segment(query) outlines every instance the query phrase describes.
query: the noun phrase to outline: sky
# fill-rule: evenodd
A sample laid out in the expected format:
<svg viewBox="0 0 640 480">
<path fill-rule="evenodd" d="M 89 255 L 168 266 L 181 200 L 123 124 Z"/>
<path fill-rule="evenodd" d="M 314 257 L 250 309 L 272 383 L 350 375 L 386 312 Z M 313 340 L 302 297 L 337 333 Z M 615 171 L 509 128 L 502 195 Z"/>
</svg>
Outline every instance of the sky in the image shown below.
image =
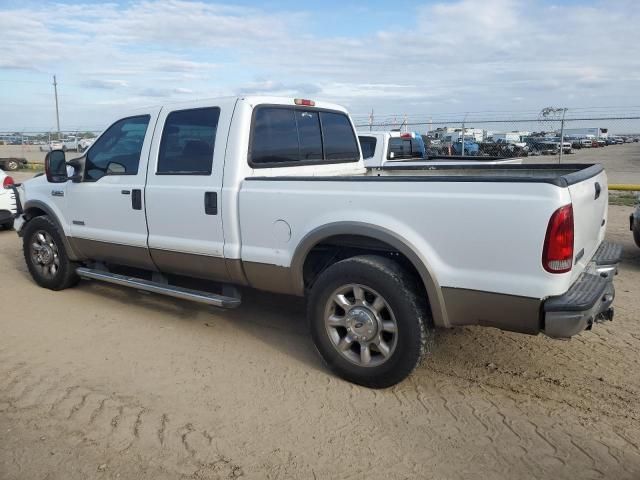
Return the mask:
<svg viewBox="0 0 640 480">
<path fill-rule="evenodd" d="M 365 118 L 373 108 L 376 117 L 387 115 L 443 116 L 466 112 L 536 112 L 547 106 L 627 108 L 640 104 L 640 0 L 595 1 L 491 0 L 413 1 L 409 0 L 353 2 L 342 0 L 205 2 L 181 0 L 137 0 L 105 2 L 63 2 L 0 0 L 0 131 L 35 131 L 56 128 L 52 76 L 57 75 L 62 130 L 99 130 L 120 113 L 141 106 L 228 95 L 269 94 L 331 101 L 346 106 L 358 118 Z"/>
</svg>

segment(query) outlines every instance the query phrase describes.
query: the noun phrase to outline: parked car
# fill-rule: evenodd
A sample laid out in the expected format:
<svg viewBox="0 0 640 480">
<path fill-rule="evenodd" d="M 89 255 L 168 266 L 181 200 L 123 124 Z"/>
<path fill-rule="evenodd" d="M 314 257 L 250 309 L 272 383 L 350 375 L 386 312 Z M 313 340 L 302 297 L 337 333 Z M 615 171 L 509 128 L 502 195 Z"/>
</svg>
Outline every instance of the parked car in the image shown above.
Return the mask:
<svg viewBox="0 0 640 480">
<path fill-rule="evenodd" d="M 89 148 L 93 143 L 95 141 L 95 137 L 91 137 L 93 138 L 83 138 L 78 141 L 78 152 L 83 152 Z"/>
<path fill-rule="evenodd" d="M 593 146 L 593 142 L 591 139 L 587 138 L 584 138 L 581 140 L 582 148 L 592 148 Z"/>
<path fill-rule="evenodd" d="M 9 229 L 13 227 L 14 220 L 14 216 L 16 213 L 16 196 L 14 191 L 8 188 L 14 183 L 12 177 L 8 175 L 2 170 L 0 170 L 0 229 Z"/>
<path fill-rule="evenodd" d="M 27 159 L 20 157 L 2 157 L 0 160 L 0 168 L 1 168 L 7 171 L 15 171 L 24 166 L 27 165 Z"/>
<path fill-rule="evenodd" d="M 40 150 L 43 151 L 62 150 L 65 151 L 67 150 L 62 140 L 52 140 L 47 144 L 45 145 L 40 147 Z"/>
<path fill-rule="evenodd" d="M 480 154 L 492 156 L 500 158 L 519 158 L 521 163 L 523 157 L 527 157 L 529 154 L 529 146 L 524 142 L 510 142 L 499 139 L 498 141 L 487 141 L 479 143 Z"/>
<path fill-rule="evenodd" d="M 452 143 L 452 154 L 456 155 L 475 156 L 480 154 L 480 147 L 478 143 L 472 140 L 465 139 L 463 144 L 462 138 L 457 141 Z"/>
<path fill-rule="evenodd" d="M 602 165 L 401 165 L 390 170 L 372 171 L 365 168 L 353 124 L 344 107 L 310 100 L 246 96 L 167 105 L 122 116 L 103 133 L 85 155 L 66 162 L 64 151 L 50 151 L 45 161 L 46 175 L 26 181 L 19 188 L 17 231 L 22 236 L 25 261 L 36 284 L 57 291 L 73 286 L 81 277 L 228 308 L 237 307 L 241 301 L 238 286 L 307 297 L 310 333 L 326 365 L 343 378 L 370 387 L 388 387 L 404 379 L 419 363 L 433 327 L 480 325 L 531 334 L 543 332 L 552 338 L 569 338 L 612 316 L 613 280 L 620 249 L 604 242 L 608 199 L 607 178 Z"/>
<path fill-rule="evenodd" d="M 423 160 L 426 156 L 425 145 L 421 136 L 412 132 L 386 131 L 381 131 L 377 132 L 365 132 L 359 133 L 359 142 L 362 150 L 365 166 L 370 167 L 378 167 L 389 160 L 396 161 Z"/>
<path fill-rule="evenodd" d="M 536 155 L 554 155 L 558 154 L 560 143 L 544 137 L 526 137 L 524 140 L 529 148 L 529 154 Z"/>
</svg>

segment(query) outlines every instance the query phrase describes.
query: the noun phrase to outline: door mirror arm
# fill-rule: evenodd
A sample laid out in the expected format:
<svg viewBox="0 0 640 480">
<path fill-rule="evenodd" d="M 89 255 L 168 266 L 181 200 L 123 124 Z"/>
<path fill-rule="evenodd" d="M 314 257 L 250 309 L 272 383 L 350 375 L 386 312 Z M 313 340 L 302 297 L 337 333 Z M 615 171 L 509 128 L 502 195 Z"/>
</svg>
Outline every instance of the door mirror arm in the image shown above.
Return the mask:
<svg viewBox="0 0 640 480">
<path fill-rule="evenodd" d="M 85 156 L 73 159 L 67 162 L 67 165 L 72 167 L 74 170 L 74 174 L 68 177 L 68 180 L 70 180 L 74 183 L 81 183 L 83 179 L 82 171 L 84 164 Z"/>
</svg>

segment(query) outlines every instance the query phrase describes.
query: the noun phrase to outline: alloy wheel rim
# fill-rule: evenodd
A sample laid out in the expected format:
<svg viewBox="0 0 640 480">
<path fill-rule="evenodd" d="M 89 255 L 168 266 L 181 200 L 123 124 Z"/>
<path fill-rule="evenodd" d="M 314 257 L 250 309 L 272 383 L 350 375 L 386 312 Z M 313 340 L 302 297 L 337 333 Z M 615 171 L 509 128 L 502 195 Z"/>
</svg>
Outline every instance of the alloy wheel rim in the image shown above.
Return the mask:
<svg viewBox="0 0 640 480">
<path fill-rule="evenodd" d="M 51 278 L 56 276 L 60 268 L 60 260 L 58 247 L 52 236 L 47 231 L 39 230 L 33 235 L 31 243 L 31 259 L 34 266 L 44 277 Z"/>
<path fill-rule="evenodd" d="M 363 367 L 375 367 L 383 364 L 391 357 L 396 348 L 398 333 L 398 326 L 394 313 L 385 298 L 372 288 L 359 284 L 346 284 L 335 290 L 330 296 L 326 304 L 324 318 L 326 331 L 333 346 L 343 358 L 356 365 Z"/>
</svg>

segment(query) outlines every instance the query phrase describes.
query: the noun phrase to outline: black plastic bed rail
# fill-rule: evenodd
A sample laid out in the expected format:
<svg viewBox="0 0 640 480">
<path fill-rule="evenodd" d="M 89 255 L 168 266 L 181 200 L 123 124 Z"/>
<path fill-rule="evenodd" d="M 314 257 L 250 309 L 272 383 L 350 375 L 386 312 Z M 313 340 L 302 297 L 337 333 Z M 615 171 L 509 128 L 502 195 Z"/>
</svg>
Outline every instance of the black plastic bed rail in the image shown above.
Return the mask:
<svg viewBox="0 0 640 480">
<path fill-rule="evenodd" d="M 469 182 L 502 183 L 546 183 L 561 187 L 567 187 L 581 182 L 600 174 L 604 169 L 601 164 L 552 164 L 518 165 L 509 164 L 505 165 L 444 165 L 432 166 L 426 165 L 384 166 L 378 169 L 382 172 L 387 171 L 418 171 L 422 170 L 432 172 L 428 175 L 376 175 L 328 176 L 281 176 L 269 177 L 260 176 L 244 178 L 249 181 L 301 181 L 352 182 Z M 467 174 L 447 174 L 447 171 L 471 171 Z M 522 175 L 527 171 L 537 171 L 539 175 Z M 546 170 L 550 174 L 543 176 L 539 174 Z M 474 175 L 473 170 L 485 173 Z M 491 175 L 485 172 L 496 173 Z M 437 175 L 433 172 L 442 173 Z"/>
</svg>

